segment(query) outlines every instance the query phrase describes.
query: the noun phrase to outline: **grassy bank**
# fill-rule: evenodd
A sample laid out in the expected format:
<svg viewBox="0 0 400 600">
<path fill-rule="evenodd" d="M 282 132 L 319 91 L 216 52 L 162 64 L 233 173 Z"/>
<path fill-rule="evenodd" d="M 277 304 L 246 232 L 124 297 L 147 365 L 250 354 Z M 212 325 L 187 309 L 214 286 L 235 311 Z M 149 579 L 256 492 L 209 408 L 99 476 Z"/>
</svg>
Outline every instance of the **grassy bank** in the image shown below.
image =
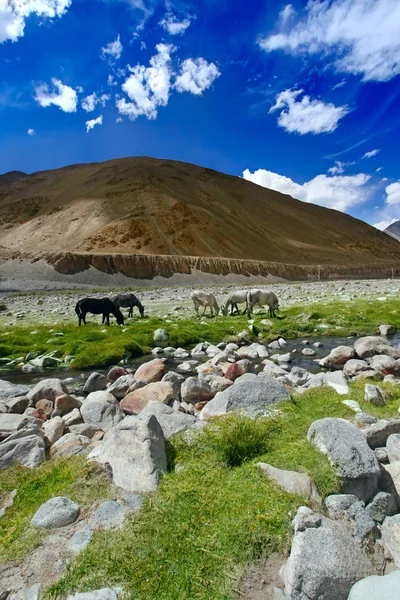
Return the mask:
<svg viewBox="0 0 400 600">
<path fill-rule="evenodd" d="M 127 355 L 138 356 L 148 353 L 153 345 L 153 331 L 161 326 L 170 332 L 170 344 L 174 346 L 188 346 L 203 340 L 218 343 L 238 333 L 249 326 L 247 317 L 243 316 L 208 318 L 202 320 L 196 319 L 182 319 L 177 316 L 168 321 L 160 318 L 152 318 L 128 320 L 126 326 L 121 328 L 115 325 L 108 327 L 93 321 L 86 326 L 79 327 L 74 323 L 35 327 L 19 325 L 8 327 L 0 327 L 0 358 L 9 357 L 13 359 L 25 356 L 28 352 L 35 351 L 41 354 L 56 350 L 61 358 L 73 354 L 76 358 L 71 364 L 71 368 L 91 368 L 110 365 L 116 363 Z M 255 335 L 260 333 L 265 340 L 269 341 L 281 335 L 287 338 L 306 337 L 318 337 L 324 335 L 335 335 L 339 336 L 373 334 L 381 323 L 390 323 L 400 329 L 400 314 L 399 301 L 389 299 L 384 302 L 361 300 L 353 300 L 349 302 L 323 303 L 294 306 L 283 310 L 278 319 L 269 319 L 265 312 L 257 312 L 254 316 Z M 63 333 L 58 338 L 54 333 Z"/>
</svg>

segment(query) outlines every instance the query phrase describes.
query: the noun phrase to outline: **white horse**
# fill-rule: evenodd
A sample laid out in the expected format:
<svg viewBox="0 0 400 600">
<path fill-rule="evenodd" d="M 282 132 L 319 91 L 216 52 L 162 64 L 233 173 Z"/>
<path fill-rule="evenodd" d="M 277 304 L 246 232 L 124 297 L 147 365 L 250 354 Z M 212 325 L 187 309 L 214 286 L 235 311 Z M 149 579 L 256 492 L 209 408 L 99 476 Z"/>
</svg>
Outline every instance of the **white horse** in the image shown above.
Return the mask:
<svg viewBox="0 0 400 600">
<path fill-rule="evenodd" d="M 263 291 L 258 289 L 251 289 L 247 294 L 246 302 L 247 304 L 247 313 L 250 318 L 252 310 L 255 305 L 263 306 L 268 305 L 269 309 L 269 313 L 270 317 L 276 317 L 275 311 L 279 310 L 279 302 L 277 297 L 274 292 Z"/>
<path fill-rule="evenodd" d="M 239 315 L 240 313 L 239 309 L 238 304 L 246 303 L 247 299 L 247 294 L 248 294 L 247 290 L 237 290 L 229 293 L 225 300 L 224 304 L 222 308 L 222 313 L 226 316 L 228 313 L 229 306 L 231 309 L 231 317 L 235 309 Z"/>
<path fill-rule="evenodd" d="M 218 315 L 219 311 L 219 307 L 217 301 L 215 297 L 212 293 L 208 293 L 198 290 L 196 290 L 191 293 L 191 298 L 194 304 L 194 306 L 197 316 L 199 316 L 199 310 L 200 306 L 205 307 L 201 316 L 203 316 L 208 306 L 210 309 L 211 316 Z"/>
</svg>

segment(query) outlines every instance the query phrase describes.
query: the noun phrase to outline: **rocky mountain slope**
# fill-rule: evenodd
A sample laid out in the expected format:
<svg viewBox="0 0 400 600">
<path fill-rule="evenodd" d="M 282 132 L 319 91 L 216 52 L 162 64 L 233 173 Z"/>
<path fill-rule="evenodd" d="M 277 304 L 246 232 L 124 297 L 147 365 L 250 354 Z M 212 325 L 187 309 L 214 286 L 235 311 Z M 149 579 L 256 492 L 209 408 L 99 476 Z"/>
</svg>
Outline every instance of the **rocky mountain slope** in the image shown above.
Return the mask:
<svg viewBox="0 0 400 600">
<path fill-rule="evenodd" d="M 27 175 L 16 171 L 0 176 L 0 245 L 9 250 L 43 255 L 47 253 L 168 255 L 273 261 L 295 264 L 350 264 L 379 263 L 400 260 L 400 247 L 396 242 L 374 228 L 345 214 L 302 202 L 274 191 L 263 188 L 242 179 L 186 163 L 142 157 L 111 160 L 103 163 L 73 165 L 60 169 Z"/>
<path fill-rule="evenodd" d="M 397 220 L 397 221 L 388 226 L 385 230 L 385 232 L 392 236 L 400 241 L 400 220 Z"/>
</svg>

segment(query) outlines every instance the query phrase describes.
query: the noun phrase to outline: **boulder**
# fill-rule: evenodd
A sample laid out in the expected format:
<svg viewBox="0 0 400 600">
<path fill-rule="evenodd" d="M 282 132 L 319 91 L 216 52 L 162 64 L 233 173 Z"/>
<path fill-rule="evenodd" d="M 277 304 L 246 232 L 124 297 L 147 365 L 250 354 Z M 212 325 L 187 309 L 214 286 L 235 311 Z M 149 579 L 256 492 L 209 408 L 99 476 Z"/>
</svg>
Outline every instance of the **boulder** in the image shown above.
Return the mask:
<svg viewBox="0 0 400 600">
<path fill-rule="evenodd" d="M 64 527 L 76 521 L 80 513 L 80 506 L 66 497 L 53 497 L 45 503 L 41 505 L 31 520 L 31 525 L 37 527 L 49 529 Z"/>
<path fill-rule="evenodd" d="M 224 377 L 216 376 L 215 376 L 211 379 L 210 384 L 211 390 L 213 394 L 213 396 L 218 392 L 224 391 L 226 389 L 232 385 L 233 385 L 233 381 Z"/>
<path fill-rule="evenodd" d="M 266 360 L 264 361 L 263 362 L 264 366 L 263 371 L 268 377 L 272 377 L 275 378 L 288 375 L 286 370 L 285 370 L 281 367 L 277 365 L 270 360 Z"/>
<path fill-rule="evenodd" d="M 347 600 L 348 594 L 352 586 L 360 579 L 376 572 L 371 562 L 362 551 L 359 546 L 345 526 L 339 522 L 333 521 L 310 511 L 302 521 L 302 526 L 295 531 L 289 558 L 283 570 L 283 574 L 285 585 L 285 592 L 290 599 L 302 600 Z"/>
<path fill-rule="evenodd" d="M 181 397 L 182 401 L 193 404 L 193 405 L 199 402 L 208 401 L 212 399 L 214 395 L 208 382 L 194 377 L 189 377 L 182 383 L 181 390 Z"/>
<path fill-rule="evenodd" d="M 344 364 L 343 369 L 344 374 L 349 377 L 354 377 L 360 373 L 369 370 L 369 366 L 367 362 L 363 360 L 357 359 L 351 359 Z"/>
<path fill-rule="evenodd" d="M 267 349 L 263 344 L 257 343 L 252 343 L 249 348 L 256 350 L 257 354 L 259 358 L 267 358 L 269 355 L 269 353 Z"/>
<path fill-rule="evenodd" d="M 327 417 L 312 423 L 308 431 L 308 439 L 317 446 L 321 452 L 327 455 L 329 460 L 334 467 L 341 480 L 344 493 L 353 494 L 362 501 L 369 501 L 376 494 L 380 467 L 374 452 L 370 449 L 362 432 L 353 425 L 344 419 Z"/>
<path fill-rule="evenodd" d="M 124 413 L 115 397 L 106 391 L 99 391 L 90 393 L 80 410 L 84 422 L 106 431 L 111 428 L 124 419 Z"/>
<path fill-rule="evenodd" d="M 210 417 L 225 414 L 228 412 L 237 410 L 244 411 L 247 415 L 252 416 L 265 413 L 269 407 L 277 402 L 290 400 L 290 395 L 287 389 L 279 382 L 272 378 L 266 376 L 262 378 L 255 376 L 256 378 L 240 382 L 236 381 L 234 385 L 222 392 L 217 393 L 215 397 L 203 408 L 200 414 L 201 419 L 206 420 Z"/>
<path fill-rule="evenodd" d="M 87 379 L 83 388 L 83 391 L 88 394 L 92 392 L 98 391 L 102 391 L 106 389 L 108 382 L 108 380 L 106 376 L 102 374 L 97 372 L 93 372 Z"/>
<path fill-rule="evenodd" d="M 385 549 L 389 553 L 393 560 L 396 568 L 400 568 L 400 514 L 397 515 L 386 517 L 383 522 L 381 531 L 382 533 L 382 542 Z"/>
<path fill-rule="evenodd" d="M 292 494 L 296 494 L 320 505 L 322 502 L 315 485 L 310 477 L 304 473 L 299 473 L 294 471 L 282 470 L 265 463 L 257 463 L 257 466 L 261 469 L 264 474 L 278 484 L 283 489 L 287 492 Z"/>
<path fill-rule="evenodd" d="M 387 463 L 390 461 L 389 460 L 386 447 L 378 447 L 374 449 L 375 455 L 376 455 L 378 460 L 382 463 Z"/>
<path fill-rule="evenodd" d="M 228 365 L 224 371 L 224 377 L 229 380 L 233 382 L 239 377 L 245 374 L 246 373 L 246 369 L 241 364 L 236 362 L 229 365 Z"/>
<path fill-rule="evenodd" d="M 82 528 L 77 531 L 67 543 L 67 549 L 71 552 L 75 554 L 80 552 L 84 550 L 88 546 L 90 542 L 94 532 L 92 528 L 85 524 Z"/>
<path fill-rule="evenodd" d="M 399 597 L 400 583 L 400 571 L 393 571 L 387 575 L 379 576 L 370 576 L 362 579 L 353 585 L 347 600 L 395 600 Z"/>
<path fill-rule="evenodd" d="M 396 434 L 400 433 L 400 419 L 396 419 L 384 420 L 382 419 L 374 422 L 368 427 L 362 430 L 365 436 L 368 444 L 373 449 L 378 447 L 385 446 L 388 438 L 392 434 Z"/>
<path fill-rule="evenodd" d="M 325 497 L 325 504 L 329 518 L 332 519 L 337 519 L 347 515 L 348 511 L 352 504 L 358 502 L 358 498 L 351 494 L 336 494 Z"/>
<path fill-rule="evenodd" d="M 30 468 L 35 468 L 44 461 L 46 457 L 45 452 L 45 444 L 42 438 L 38 435 L 21 435 L 21 437 L 16 437 L 13 439 L 8 439 L 0 444 L 0 470 L 10 467 L 17 464 Z"/>
<path fill-rule="evenodd" d="M 171 400 L 174 398 L 174 391 L 172 385 L 169 383 L 160 381 L 158 382 L 151 383 L 135 391 L 131 392 L 121 400 L 120 406 L 127 415 L 138 415 L 146 405 L 150 402 L 155 402 L 167 404 Z"/>
<path fill-rule="evenodd" d="M 400 507 L 400 460 L 389 464 L 382 465 L 383 469 L 381 473 L 381 477 L 379 481 L 379 486 L 381 490 L 386 492 L 395 494 L 396 499 Z"/>
<path fill-rule="evenodd" d="M 47 448 L 51 447 L 51 446 L 61 438 L 64 432 L 65 426 L 64 420 L 60 417 L 56 416 L 43 424 L 44 438 L 45 443 Z"/>
<path fill-rule="evenodd" d="M 398 370 L 398 366 L 397 361 L 393 358 L 389 356 L 383 355 L 375 355 L 370 360 L 370 367 L 384 374 L 384 375 L 397 374 Z"/>
<path fill-rule="evenodd" d="M 62 416 L 67 414 L 76 408 L 80 409 L 82 402 L 73 396 L 68 394 L 64 394 L 57 397 L 54 404 L 54 408 L 58 415 Z"/>
<path fill-rule="evenodd" d="M 350 390 L 347 381 L 346 375 L 341 371 L 337 371 L 333 372 L 326 372 L 325 377 L 326 384 L 336 390 L 337 394 L 344 395 L 349 394 Z"/>
<path fill-rule="evenodd" d="M 395 496 L 392 494 L 384 492 L 379 492 L 373 499 L 370 504 L 366 507 L 366 511 L 369 516 L 376 522 L 381 523 L 384 521 L 385 517 L 394 515 L 398 511 L 397 502 Z"/>
<path fill-rule="evenodd" d="M 91 525 L 95 528 L 108 529 L 122 526 L 128 513 L 128 508 L 116 501 L 103 501 L 96 510 L 91 518 Z"/>
<path fill-rule="evenodd" d="M 301 352 L 303 356 L 314 356 L 316 355 L 316 351 L 314 349 L 305 347 L 307 348 L 303 348 Z"/>
<path fill-rule="evenodd" d="M 321 367 L 336 368 L 342 368 L 345 363 L 349 360 L 353 359 L 355 355 L 354 348 L 349 346 L 339 346 L 333 349 L 332 349 L 329 355 L 322 359 L 319 363 Z"/>
<path fill-rule="evenodd" d="M 198 374 L 198 378 L 209 382 L 214 375 L 223 376 L 224 372 L 220 365 L 213 365 L 207 361 L 206 363 L 199 365 L 196 369 Z"/>
<path fill-rule="evenodd" d="M 134 375 L 135 381 L 141 381 L 147 384 L 157 382 L 161 380 L 166 373 L 166 365 L 164 359 L 155 359 L 148 362 L 142 364 L 137 370 Z"/>
<path fill-rule="evenodd" d="M 373 356 L 377 354 L 383 354 L 391 356 L 394 354 L 394 349 L 390 341 L 382 337 L 376 336 L 365 336 L 367 337 L 362 337 L 356 340 L 354 345 L 354 349 L 358 357 L 361 359 L 371 358 Z"/>
<path fill-rule="evenodd" d="M 13 397 L 5 400 L 5 405 L 9 413 L 20 414 L 24 413 L 29 404 L 29 399 L 25 396 L 18 397 Z"/>
<path fill-rule="evenodd" d="M 124 375 L 120 377 L 113 383 L 107 388 L 107 392 L 113 395 L 116 399 L 121 400 L 127 394 L 130 387 L 135 383 L 135 377 L 131 374 L 127 374 L 129 375 Z"/>
<path fill-rule="evenodd" d="M 0 413 L 0 440 L 3 440 L 16 431 L 20 428 L 22 423 L 25 421 L 26 417 L 25 415 L 15 414 Z"/>
<path fill-rule="evenodd" d="M 10 382 L 0 379 L 0 399 L 1 401 L 16 397 L 25 396 L 30 392 L 30 388 L 24 385 L 10 383 Z"/>
<path fill-rule="evenodd" d="M 376 405 L 384 405 L 385 403 L 384 395 L 382 389 L 377 386 L 370 384 L 366 384 L 364 390 L 364 401 Z"/>
<path fill-rule="evenodd" d="M 55 378 L 49 378 L 41 381 L 36 384 L 26 395 L 33 406 L 38 400 L 45 399 L 55 401 L 57 397 L 68 393 L 67 387 L 61 379 Z"/>
<path fill-rule="evenodd" d="M 120 377 L 128 374 L 128 371 L 124 368 L 120 366 L 114 366 L 108 371 L 107 376 L 108 381 L 112 382 L 113 383 L 114 382 Z"/>
<path fill-rule="evenodd" d="M 174 398 L 178 400 L 180 399 L 180 389 L 182 384 L 184 380 L 184 377 L 180 374 L 173 371 L 168 371 L 163 377 L 161 381 L 164 382 L 171 384 L 173 388 L 174 392 Z"/>
<path fill-rule="evenodd" d="M 72 425 L 69 428 L 69 433 L 73 433 L 77 435 L 80 435 L 85 436 L 91 439 L 95 436 L 96 433 L 104 433 L 100 429 L 94 426 L 84 423 L 80 423 L 82 424 Z"/>
<path fill-rule="evenodd" d="M 85 436 L 72 433 L 67 433 L 61 437 L 51 446 L 50 451 L 50 456 L 59 458 L 60 457 L 67 457 L 88 452 L 87 448 L 91 442 L 91 439 Z"/>
<path fill-rule="evenodd" d="M 63 417 L 64 422 L 66 427 L 69 427 L 73 425 L 81 424 L 83 421 L 80 410 L 78 409 L 73 409 L 72 411 Z"/>
<path fill-rule="evenodd" d="M 127 417 L 120 423 L 106 433 L 103 443 L 92 451 L 88 458 L 93 459 L 102 464 L 109 463 L 113 474 L 113 484 L 127 491 L 140 493 L 154 491 L 158 486 L 161 476 L 167 471 L 167 464 L 164 434 L 155 416 L 151 415 L 143 420 L 133 416 Z"/>
<path fill-rule="evenodd" d="M 246 358 L 251 360 L 255 360 L 259 357 L 257 349 L 253 347 L 249 346 L 243 346 L 237 350 L 237 355 L 241 358 Z"/>
<path fill-rule="evenodd" d="M 400 461 L 400 433 L 392 434 L 387 438 L 386 447 L 389 460 L 392 464 L 392 462 Z"/>
<path fill-rule="evenodd" d="M 151 402 L 140 412 L 140 419 L 147 418 L 151 415 L 155 416 L 163 431 L 165 439 L 174 435 L 180 431 L 184 430 L 194 425 L 198 420 L 197 418 L 191 415 L 175 410 L 169 406 L 155 402 Z"/>
<path fill-rule="evenodd" d="M 396 332 L 396 327 L 392 325 L 383 324 L 378 327 L 380 335 L 383 336 L 387 336 L 394 335 Z"/>
</svg>

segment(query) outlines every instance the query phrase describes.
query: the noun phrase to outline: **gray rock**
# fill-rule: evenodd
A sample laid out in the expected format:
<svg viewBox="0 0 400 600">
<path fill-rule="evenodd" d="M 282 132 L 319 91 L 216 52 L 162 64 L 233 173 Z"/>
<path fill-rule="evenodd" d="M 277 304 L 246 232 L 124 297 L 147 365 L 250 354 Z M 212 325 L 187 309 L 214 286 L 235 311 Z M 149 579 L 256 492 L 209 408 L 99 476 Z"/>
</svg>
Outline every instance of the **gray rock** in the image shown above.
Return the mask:
<svg viewBox="0 0 400 600">
<path fill-rule="evenodd" d="M 299 367 L 293 367 L 288 377 L 292 383 L 293 386 L 301 386 L 305 384 L 309 379 L 311 375 L 306 369 Z"/>
<path fill-rule="evenodd" d="M 399 593 L 400 587 L 400 571 L 393 571 L 387 575 L 381 576 L 372 576 L 362 579 L 353 585 L 347 600 L 396 600 L 400 597 Z"/>
<path fill-rule="evenodd" d="M 81 435 L 91 439 L 95 434 L 96 432 L 101 431 L 99 428 L 85 423 L 80 423 L 82 424 L 72 425 L 69 428 L 69 433 L 72 433 L 76 435 Z"/>
<path fill-rule="evenodd" d="M 321 498 L 319 495 L 315 485 L 310 477 L 304 473 L 299 473 L 294 471 L 282 470 L 265 463 L 257 463 L 257 465 L 265 475 L 277 483 L 282 488 L 289 493 L 302 496 L 320 505 L 321 503 Z"/>
<path fill-rule="evenodd" d="M 360 372 L 369 370 L 369 366 L 367 362 L 359 359 L 351 359 L 345 363 L 343 367 L 343 371 L 347 377 L 354 377 L 360 373 Z"/>
<path fill-rule="evenodd" d="M 0 510 L 0 519 L 7 513 L 8 509 L 12 507 L 13 505 L 18 492 L 16 488 L 6 495 L 6 497 L 2 499 Z"/>
<path fill-rule="evenodd" d="M 364 401 L 368 402 L 375 405 L 384 405 L 385 403 L 383 392 L 380 387 L 370 384 L 366 384 L 364 390 Z"/>
<path fill-rule="evenodd" d="M 193 404 L 195 404 L 198 402 L 208 401 L 212 399 L 214 395 L 208 382 L 204 380 L 193 377 L 188 377 L 182 384 L 180 392 L 182 401 Z"/>
<path fill-rule="evenodd" d="M 74 409 L 69 413 L 63 416 L 64 424 L 65 422 L 65 427 L 68 428 L 73 425 L 81 424 L 83 421 L 80 410 L 78 408 Z"/>
<path fill-rule="evenodd" d="M 164 382 L 170 383 L 172 385 L 174 392 L 174 398 L 178 400 L 180 399 L 180 392 L 181 386 L 184 380 L 184 377 L 180 374 L 173 371 L 168 371 L 163 377 L 161 381 Z"/>
<path fill-rule="evenodd" d="M 51 446 L 61 438 L 64 432 L 65 426 L 64 420 L 60 416 L 56 416 L 48 421 L 44 422 L 43 426 L 44 436 L 44 440 L 47 448 L 51 447 Z"/>
<path fill-rule="evenodd" d="M 90 393 L 80 410 L 83 419 L 85 423 L 106 431 L 112 428 L 124 419 L 124 412 L 115 397 L 107 391 L 100 391 Z"/>
<path fill-rule="evenodd" d="M 307 348 L 302 349 L 301 354 L 305 356 L 314 356 L 316 355 L 316 351 L 314 349 L 305 347 Z"/>
<path fill-rule="evenodd" d="M 333 521 L 317 514 L 320 521 L 319 527 L 314 521 L 311 527 L 306 527 L 295 532 L 292 544 L 290 556 L 284 568 L 283 573 L 285 585 L 285 593 L 293 600 L 346 600 L 352 585 L 360 579 L 375 573 L 375 569 L 370 561 L 363 553 L 346 527 L 339 522 Z"/>
<path fill-rule="evenodd" d="M 122 400 L 127 393 L 130 387 L 136 383 L 133 374 L 127 374 L 129 375 L 124 375 L 118 378 L 112 385 L 107 388 L 107 392 L 113 395 L 117 400 Z"/>
<path fill-rule="evenodd" d="M 364 434 L 367 441 L 368 445 L 372 448 L 383 446 L 386 444 L 388 438 L 391 434 L 395 434 L 400 433 L 400 419 L 392 419 L 390 420 L 380 420 L 373 423 L 367 428 L 363 430 L 363 434 Z"/>
<path fill-rule="evenodd" d="M 80 506 L 66 497 L 55 497 L 42 504 L 31 520 L 31 525 L 37 527 L 49 529 L 57 528 L 66 526 L 76 521 L 80 513 Z"/>
<path fill-rule="evenodd" d="M 217 393 L 215 397 L 203 408 L 200 414 L 200 418 L 206 420 L 212 416 L 221 415 L 234 410 L 244 411 L 247 415 L 252 416 L 265 413 L 271 405 L 281 401 L 286 401 L 290 399 L 290 395 L 287 389 L 279 382 L 276 379 L 265 376 L 243 381 L 236 380 L 235 384 L 224 391 Z"/>
<path fill-rule="evenodd" d="M 389 461 L 388 455 L 386 447 L 379 447 L 374 449 L 375 454 L 380 463 L 388 463 Z"/>
<path fill-rule="evenodd" d="M 168 331 L 164 329 L 160 328 L 156 330 L 155 329 L 153 336 L 153 341 L 160 347 L 164 348 L 168 346 L 169 341 L 170 337 Z"/>
<path fill-rule="evenodd" d="M 24 422 L 26 417 L 24 415 L 16 414 L 0 413 L 0 440 L 3 440 L 16 431 L 20 428 L 22 423 Z"/>
<path fill-rule="evenodd" d="M 357 540 L 361 541 L 377 534 L 376 526 L 374 521 L 366 510 L 364 503 L 359 501 L 356 496 L 349 494 L 330 495 L 325 499 L 325 503 L 329 518 L 334 519 L 344 519 L 350 522 L 353 535 Z"/>
<path fill-rule="evenodd" d="M 0 400 L 6 400 L 9 398 L 13 398 L 21 396 L 26 396 L 30 390 L 30 388 L 24 385 L 17 384 L 13 384 L 7 381 L 0 379 Z"/>
<path fill-rule="evenodd" d="M 304 506 L 300 506 L 292 522 L 293 532 L 304 531 L 308 528 L 315 528 L 320 527 L 322 522 L 322 518 L 320 514 L 314 512 L 309 508 Z"/>
<path fill-rule="evenodd" d="M 392 325 L 383 324 L 378 327 L 381 336 L 386 336 L 393 335 L 396 331 L 396 327 Z"/>
<path fill-rule="evenodd" d="M 377 483 L 380 472 L 380 467 L 375 455 L 368 445 L 362 432 L 346 420 L 335 418 L 324 418 L 312 423 L 308 431 L 308 439 L 318 447 L 320 451 L 327 455 L 329 460 L 342 480 L 342 486 L 345 493 L 353 494 L 363 501 L 367 501 L 373 497 L 377 490 Z"/>
<path fill-rule="evenodd" d="M 37 435 L 26 435 L 14 439 L 3 441 L 0 445 L 0 470 L 10 467 L 17 464 L 30 468 L 35 468 L 44 461 L 46 457 L 45 452 L 45 444 L 42 438 Z"/>
<path fill-rule="evenodd" d="M 98 391 L 102 391 L 106 389 L 108 382 L 108 380 L 106 376 L 102 374 L 97 372 L 93 372 L 88 378 L 83 388 L 84 393 L 89 393 Z"/>
<path fill-rule="evenodd" d="M 169 406 L 158 402 L 151 402 L 140 412 L 139 419 L 147 418 L 151 415 L 154 415 L 162 428 L 165 438 L 169 438 L 177 433 L 190 427 L 196 423 L 198 419 L 194 416 L 176 411 Z"/>
<path fill-rule="evenodd" d="M 19 414 L 23 414 L 29 404 L 29 399 L 25 396 L 19 396 L 21 397 L 11 398 L 5 401 L 5 405 L 9 413 Z"/>
<path fill-rule="evenodd" d="M 210 384 L 211 390 L 213 394 L 213 396 L 218 392 L 224 391 L 226 389 L 232 385 L 234 383 L 230 380 L 220 376 L 215 376 L 211 378 Z"/>
<path fill-rule="evenodd" d="M 355 353 L 353 347 L 347 346 L 339 346 L 333 349 L 332 349 L 329 355 L 322 359 L 319 363 L 321 367 L 336 368 L 343 368 L 343 365 L 349 360 L 354 359 Z"/>
<path fill-rule="evenodd" d="M 61 379 L 55 378 L 49 378 L 41 381 L 36 384 L 26 395 L 33 406 L 38 400 L 45 399 L 54 401 L 57 397 L 62 395 L 68 393 L 68 388 Z"/>
<path fill-rule="evenodd" d="M 356 340 L 354 345 L 354 349 L 356 353 L 359 358 L 364 359 L 369 358 L 377 354 L 384 354 L 392 356 L 394 349 L 391 342 L 384 338 L 377 336 L 365 336 L 367 337 L 362 337 Z"/>
<path fill-rule="evenodd" d="M 80 593 L 76 593 L 68 596 L 67 600 L 118 600 L 118 594 L 122 591 L 118 588 L 104 588 L 89 592 Z"/>
<path fill-rule="evenodd" d="M 400 507 L 400 461 L 395 462 L 381 465 L 381 475 L 379 481 L 379 489 L 388 493 L 393 493 Z"/>
<path fill-rule="evenodd" d="M 370 360 L 370 367 L 381 372 L 385 375 L 394 374 L 392 373 L 397 372 L 397 363 L 395 359 L 389 356 L 383 355 L 375 355 Z"/>
<path fill-rule="evenodd" d="M 400 433 L 395 434 L 391 434 L 387 439 L 386 445 L 387 453 L 390 463 L 400 461 Z"/>
<path fill-rule="evenodd" d="M 395 515 L 398 509 L 397 504 L 396 497 L 392 494 L 384 492 L 379 492 L 373 499 L 370 504 L 366 507 L 366 511 L 369 516 L 375 521 L 382 523 L 385 517 Z"/>
<path fill-rule="evenodd" d="M 382 533 L 382 542 L 384 547 L 388 552 L 392 558 L 396 567 L 396 568 L 400 568 L 400 514 L 397 515 L 386 517 L 383 522 L 381 531 Z"/>
<path fill-rule="evenodd" d="M 39 369 L 37 370 L 41 370 L 50 367 L 54 367 L 62 362 L 61 360 L 55 357 L 47 355 L 43 356 L 41 356 L 31 360 L 30 363 L 33 367 Z M 49 340 L 49 342 L 54 342 L 54 340 Z"/>
<path fill-rule="evenodd" d="M 329 518 L 333 519 L 337 519 L 342 517 L 346 515 L 351 505 L 359 501 L 356 496 L 349 494 L 334 494 L 336 495 L 331 495 L 325 498 L 325 504 L 328 514 Z"/>
<path fill-rule="evenodd" d="M 350 390 L 347 382 L 347 378 L 343 371 L 337 371 L 333 372 L 327 372 L 325 375 L 326 382 L 328 386 L 336 390 L 337 393 L 341 395 L 345 395 L 349 394 Z"/>
<path fill-rule="evenodd" d="M 358 402 L 357 402 L 353 400 L 345 400 L 341 402 L 349 408 L 356 413 L 357 413 L 361 412 L 361 408 Z"/>
<path fill-rule="evenodd" d="M 128 508 L 115 501 L 106 501 L 101 503 L 94 513 L 91 519 L 91 523 L 94 528 L 98 528 L 107 529 L 115 527 L 119 527 L 123 524 L 128 513 Z"/>
<path fill-rule="evenodd" d="M 139 494 L 127 494 L 123 496 L 122 496 L 121 500 L 126 503 L 129 507 L 135 511 L 139 510 L 141 507 L 143 503 L 143 498 L 144 497 Z"/>
<path fill-rule="evenodd" d="M 374 424 L 378 422 L 377 418 L 362 411 L 362 412 L 356 414 L 354 420 L 355 425 L 361 429 L 369 428 L 372 424 Z"/>
<path fill-rule="evenodd" d="M 82 435 L 78 435 L 73 433 L 68 433 L 64 435 L 51 446 L 50 452 L 50 456 L 55 457 L 66 457 L 73 456 L 84 453 L 88 453 L 87 448 L 91 441 L 88 437 Z"/>
<path fill-rule="evenodd" d="M 79 529 L 67 543 L 67 548 L 70 552 L 74 553 L 78 553 L 84 550 L 88 546 L 90 542 L 94 532 L 92 528 L 88 525 L 84 525 L 80 530 Z"/>
<path fill-rule="evenodd" d="M 109 463 L 113 474 L 113 481 L 115 485 L 127 491 L 140 493 L 154 491 L 158 486 L 161 476 L 167 471 L 167 465 L 164 434 L 161 427 L 156 418 L 152 415 L 145 419 L 139 419 L 133 416 L 127 417 L 120 423 L 105 434 L 103 443 L 92 451 L 88 458 L 93 459 L 102 464 Z"/>
<path fill-rule="evenodd" d="M 27 600 L 40 600 L 41 593 L 42 589 L 42 585 L 40 584 L 35 584 L 29 588 L 27 596 Z"/>
</svg>

